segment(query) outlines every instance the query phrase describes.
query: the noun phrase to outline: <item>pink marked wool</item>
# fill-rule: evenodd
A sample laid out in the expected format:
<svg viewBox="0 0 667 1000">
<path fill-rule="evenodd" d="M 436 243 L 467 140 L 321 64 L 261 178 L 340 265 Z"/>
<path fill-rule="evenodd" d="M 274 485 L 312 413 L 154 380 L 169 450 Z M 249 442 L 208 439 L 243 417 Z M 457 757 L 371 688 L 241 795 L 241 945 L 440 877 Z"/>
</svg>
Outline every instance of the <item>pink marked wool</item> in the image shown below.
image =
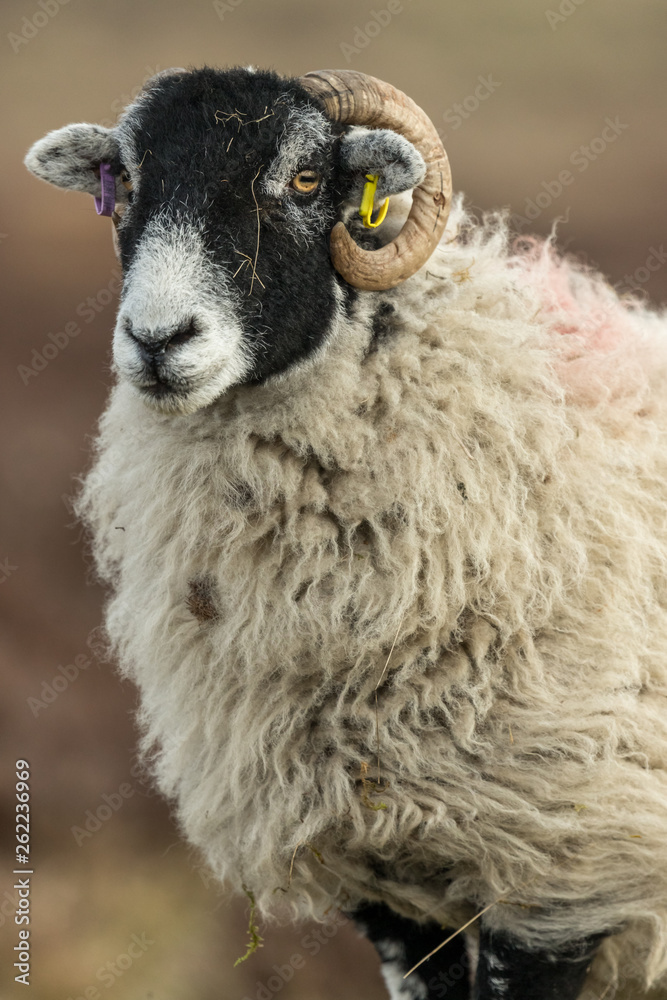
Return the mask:
<svg viewBox="0 0 667 1000">
<path fill-rule="evenodd" d="M 522 280 L 536 291 L 540 304 L 540 319 L 544 321 L 548 329 L 562 339 L 558 349 L 563 362 L 560 367 L 561 377 L 572 394 L 592 405 L 606 397 L 619 399 L 634 395 L 638 403 L 648 389 L 647 370 L 651 362 L 642 355 L 647 310 L 643 309 L 637 299 L 631 297 L 621 298 L 599 273 L 570 257 L 560 256 L 553 239 L 522 237 L 513 244 L 514 257 L 509 261 L 519 270 Z"/>
</svg>

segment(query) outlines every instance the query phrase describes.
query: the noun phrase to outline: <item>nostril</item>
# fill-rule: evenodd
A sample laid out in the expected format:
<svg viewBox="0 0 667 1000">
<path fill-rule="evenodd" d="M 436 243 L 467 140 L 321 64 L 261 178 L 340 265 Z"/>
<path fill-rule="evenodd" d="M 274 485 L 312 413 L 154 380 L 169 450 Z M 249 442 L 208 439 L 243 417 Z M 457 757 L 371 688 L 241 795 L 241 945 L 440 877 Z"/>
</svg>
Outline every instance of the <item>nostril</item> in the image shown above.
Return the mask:
<svg viewBox="0 0 667 1000">
<path fill-rule="evenodd" d="M 135 332 L 131 319 L 126 317 L 123 322 L 123 329 L 128 338 L 134 342 L 143 360 L 147 363 L 151 364 L 158 360 L 170 349 L 186 343 L 199 334 L 199 330 L 193 318 L 172 331 L 168 331 L 163 328 L 149 330 L 143 328 Z"/>
<path fill-rule="evenodd" d="M 123 320 L 123 328 L 125 333 L 138 347 L 142 356 L 145 354 L 150 354 L 162 349 L 164 343 L 164 339 L 159 340 L 151 337 L 148 331 L 141 330 L 140 333 L 135 333 L 132 322 L 128 317 Z"/>
<path fill-rule="evenodd" d="M 167 349 L 186 343 L 199 334 L 199 332 L 194 321 L 192 319 L 188 324 L 181 327 L 173 334 L 168 338 L 164 346 Z"/>
</svg>

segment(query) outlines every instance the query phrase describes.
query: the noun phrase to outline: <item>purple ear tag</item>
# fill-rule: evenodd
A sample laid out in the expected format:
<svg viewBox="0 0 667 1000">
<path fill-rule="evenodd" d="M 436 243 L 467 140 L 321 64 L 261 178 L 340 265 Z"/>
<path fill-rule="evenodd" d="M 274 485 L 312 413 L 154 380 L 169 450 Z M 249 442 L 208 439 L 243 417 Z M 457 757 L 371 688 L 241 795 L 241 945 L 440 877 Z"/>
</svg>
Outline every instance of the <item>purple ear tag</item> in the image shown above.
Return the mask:
<svg viewBox="0 0 667 1000">
<path fill-rule="evenodd" d="M 94 197 L 96 213 L 99 215 L 111 216 L 115 208 L 115 178 L 112 173 L 110 163 L 102 162 L 99 167 L 101 184 L 101 199 L 96 196 Z"/>
</svg>

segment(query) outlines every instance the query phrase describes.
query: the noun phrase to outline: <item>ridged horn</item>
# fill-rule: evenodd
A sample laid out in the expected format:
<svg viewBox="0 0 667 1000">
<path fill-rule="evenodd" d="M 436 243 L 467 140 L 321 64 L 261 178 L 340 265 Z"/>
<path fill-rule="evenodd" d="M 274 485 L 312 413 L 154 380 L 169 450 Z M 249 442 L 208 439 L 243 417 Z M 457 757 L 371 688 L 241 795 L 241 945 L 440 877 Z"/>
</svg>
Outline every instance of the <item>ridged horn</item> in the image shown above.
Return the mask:
<svg viewBox="0 0 667 1000">
<path fill-rule="evenodd" d="M 395 239 L 380 249 L 369 251 L 358 247 L 341 221 L 336 223 L 331 233 L 330 244 L 332 264 L 348 283 L 363 290 L 384 290 L 396 286 L 416 272 L 434 251 L 444 230 L 450 210 L 452 191 L 451 172 L 447 156 L 437 131 L 425 112 L 409 97 L 391 85 L 371 76 L 351 70 L 322 70 L 308 73 L 298 81 L 322 105 L 329 118 L 342 124 L 391 129 L 401 134 L 419 150 L 426 164 L 427 171 L 423 181 L 413 192 L 412 206 L 406 222 Z"/>
</svg>

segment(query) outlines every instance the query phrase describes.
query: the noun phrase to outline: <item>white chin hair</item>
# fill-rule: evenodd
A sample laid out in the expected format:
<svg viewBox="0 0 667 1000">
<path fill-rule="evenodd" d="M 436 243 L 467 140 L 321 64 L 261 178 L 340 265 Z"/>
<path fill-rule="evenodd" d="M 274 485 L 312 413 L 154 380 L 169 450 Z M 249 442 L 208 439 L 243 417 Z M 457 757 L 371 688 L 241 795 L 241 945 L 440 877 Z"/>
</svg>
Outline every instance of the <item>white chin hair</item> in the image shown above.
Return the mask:
<svg viewBox="0 0 667 1000">
<path fill-rule="evenodd" d="M 221 382 L 211 382 L 196 388 L 188 389 L 184 387 L 180 389 L 176 388 L 171 391 L 166 388 L 159 394 L 153 393 L 150 388 L 138 386 L 135 382 L 130 383 L 135 391 L 146 405 L 153 409 L 166 414 L 185 415 L 191 414 L 209 405 L 222 395 L 231 385 Z"/>
</svg>

